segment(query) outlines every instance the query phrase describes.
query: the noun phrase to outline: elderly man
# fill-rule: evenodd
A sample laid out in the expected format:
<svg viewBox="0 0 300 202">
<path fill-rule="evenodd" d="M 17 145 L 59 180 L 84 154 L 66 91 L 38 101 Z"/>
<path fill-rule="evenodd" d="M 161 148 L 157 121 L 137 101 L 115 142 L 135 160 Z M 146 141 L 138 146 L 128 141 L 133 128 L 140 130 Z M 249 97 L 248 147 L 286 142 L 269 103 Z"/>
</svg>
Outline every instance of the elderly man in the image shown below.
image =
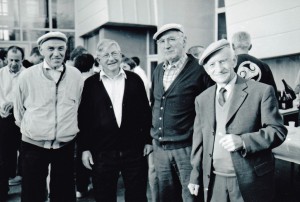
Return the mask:
<svg viewBox="0 0 300 202">
<path fill-rule="evenodd" d="M 204 193 L 205 201 L 222 202 L 267 202 L 274 200 L 274 168 L 275 164 L 272 149 L 280 145 L 285 139 L 287 131 L 283 124 L 282 119 L 278 111 L 278 106 L 274 90 L 271 86 L 265 84 L 244 79 L 238 76 L 234 71 L 237 61 L 236 57 L 231 49 L 227 40 L 223 39 L 222 40 L 212 43 L 204 52 L 199 62 L 204 65 L 205 70 L 216 83 L 196 98 L 195 104 L 196 112 L 196 116 L 194 124 L 193 145 L 191 160 L 193 167 L 189 187 L 191 193 L 195 195 Z"/>
<path fill-rule="evenodd" d="M 8 62 L 7 66 L 0 69 L 0 126 L 1 130 L 0 131 L 0 201 L 4 201 L 7 196 L 8 188 L 8 181 L 9 177 L 15 177 L 16 173 L 17 151 L 19 147 L 21 136 L 19 129 L 15 124 L 15 121 L 13 115 L 13 109 L 14 91 L 20 74 L 24 69 L 22 62 L 24 58 L 24 54 L 23 49 L 17 46 L 12 46 L 8 48 L 7 58 Z"/>
<path fill-rule="evenodd" d="M 44 193 L 49 164 L 51 164 L 50 179 L 50 201 L 71 202 L 76 201 L 75 195 L 74 172 L 74 139 L 79 131 L 77 124 L 77 111 L 83 86 L 83 80 L 80 72 L 75 67 L 67 66 L 63 63 L 67 47 L 67 39 L 66 35 L 60 32 L 50 32 L 38 38 L 37 42 L 41 53 L 44 57 L 44 61 L 25 70 L 20 76 L 17 88 L 14 112 L 16 123 L 21 129 L 22 137 L 23 167 L 22 193 L 21 198 L 22 202 L 41 202 L 45 200 Z"/>
<path fill-rule="evenodd" d="M 125 201 L 147 202 L 146 192 L 147 182 L 147 160 L 146 156 L 152 151 L 150 131 L 151 121 L 151 111 L 144 86 L 143 82 L 138 75 L 132 72 L 123 70 L 120 66 L 122 57 L 120 47 L 116 41 L 108 39 L 102 39 L 97 46 L 97 60 L 102 67 L 101 72 L 88 78 L 85 82 L 79 113 L 80 138 L 79 145 L 82 152 L 82 160 L 85 167 L 92 170 L 92 176 L 96 201 L 107 202 L 116 201 L 117 182 L 120 174 L 122 175 L 125 187 Z"/>
<path fill-rule="evenodd" d="M 209 77 L 193 56 L 185 53 L 187 37 L 185 36 L 183 26 L 179 24 L 171 24 L 163 25 L 154 35 L 153 39 L 157 41 L 158 48 L 165 61 L 158 65 L 153 73 L 152 86 L 150 95 L 152 108 L 152 122 L 151 135 L 153 138 L 154 162 L 155 170 L 157 174 L 159 187 L 159 202 L 194 201 L 195 197 L 190 194 L 187 187 L 190 177 L 190 173 L 192 169 L 190 162 L 193 128 L 193 122 L 195 117 L 194 98 L 212 84 Z"/>
</svg>

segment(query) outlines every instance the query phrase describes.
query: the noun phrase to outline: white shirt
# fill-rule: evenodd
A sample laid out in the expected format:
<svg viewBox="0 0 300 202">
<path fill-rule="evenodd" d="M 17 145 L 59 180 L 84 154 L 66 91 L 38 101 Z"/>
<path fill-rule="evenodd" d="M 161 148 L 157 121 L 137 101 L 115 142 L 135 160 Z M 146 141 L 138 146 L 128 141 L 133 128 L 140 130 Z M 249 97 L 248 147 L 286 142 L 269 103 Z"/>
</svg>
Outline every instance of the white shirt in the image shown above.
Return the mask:
<svg viewBox="0 0 300 202">
<path fill-rule="evenodd" d="M 62 65 L 58 68 L 54 69 L 49 66 L 45 60 L 44 59 L 43 69 L 44 67 L 47 71 L 47 72 L 52 79 L 57 83 L 60 77 L 61 73 L 63 70 L 63 65 Z"/>
<path fill-rule="evenodd" d="M 100 72 L 100 81 L 101 79 L 107 92 L 111 100 L 113 107 L 115 116 L 119 127 L 121 126 L 122 114 L 122 106 L 124 93 L 125 85 L 126 74 L 122 68 L 120 68 L 120 70 L 118 74 L 113 78 L 110 77 L 103 71 Z"/>
</svg>

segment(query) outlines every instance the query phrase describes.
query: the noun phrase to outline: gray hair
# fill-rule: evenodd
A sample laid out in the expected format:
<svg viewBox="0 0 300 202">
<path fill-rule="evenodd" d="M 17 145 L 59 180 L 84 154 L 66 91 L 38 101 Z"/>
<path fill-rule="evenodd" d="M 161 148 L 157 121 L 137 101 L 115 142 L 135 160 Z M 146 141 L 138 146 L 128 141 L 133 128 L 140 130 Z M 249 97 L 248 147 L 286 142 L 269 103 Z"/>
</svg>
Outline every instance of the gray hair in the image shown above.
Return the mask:
<svg viewBox="0 0 300 202">
<path fill-rule="evenodd" d="M 232 39 L 232 44 L 233 44 L 235 48 L 246 49 L 248 50 L 251 45 L 251 37 L 249 33 L 244 31 L 239 31 L 241 32 L 235 32 L 237 33 L 233 34 Z"/>
<path fill-rule="evenodd" d="M 121 51 L 121 49 L 119 45 L 116 41 L 109 39 L 101 39 L 99 43 L 98 42 L 97 47 L 96 49 L 97 53 L 101 53 L 102 52 L 107 48 L 113 45 L 116 45 L 119 51 Z"/>
</svg>

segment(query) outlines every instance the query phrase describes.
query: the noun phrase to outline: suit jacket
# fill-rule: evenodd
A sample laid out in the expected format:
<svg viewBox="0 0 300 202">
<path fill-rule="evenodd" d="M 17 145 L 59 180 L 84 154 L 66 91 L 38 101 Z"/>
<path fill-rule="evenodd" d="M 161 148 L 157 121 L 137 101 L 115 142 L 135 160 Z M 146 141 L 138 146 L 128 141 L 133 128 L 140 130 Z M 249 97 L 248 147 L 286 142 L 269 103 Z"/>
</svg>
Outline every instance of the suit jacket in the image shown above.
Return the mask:
<svg viewBox="0 0 300 202">
<path fill-rule="evenodd" d="M 272 152 L 273 148 L 279 146 L 285 139 L 287 131 L 283 124 L 283 122 L 278 110 L 278 106 L 274 90 L 271 86 L 261 83 L 252 81 L 248 81 L 238 76 L 233 92 L 226 124 L 226 133 L 240 135 L 244 142 L 245 146 L 245 150 L 231 152 L 231 156 L 236 174 L 240 190 L 244 200 L 247 202 L 251 201 L 256 202 L 264 202 L 272 200 L 274 189 L 274 185 L 273 181 L 275 162 Z M 212 187 L 212 182 L 211 178 L 213 169 L 212 165 L 213 149 L 216 129 L 215 104 L 216 84 L 198 96 L 195 101 L 196 116 L 194 124 L 193 145 L 191 160 L 193 168 L 191 175 L 191 183 L 201 185 L 203 184 L 205 201 L 209 201 L 211 194 Z"/>
</svg>

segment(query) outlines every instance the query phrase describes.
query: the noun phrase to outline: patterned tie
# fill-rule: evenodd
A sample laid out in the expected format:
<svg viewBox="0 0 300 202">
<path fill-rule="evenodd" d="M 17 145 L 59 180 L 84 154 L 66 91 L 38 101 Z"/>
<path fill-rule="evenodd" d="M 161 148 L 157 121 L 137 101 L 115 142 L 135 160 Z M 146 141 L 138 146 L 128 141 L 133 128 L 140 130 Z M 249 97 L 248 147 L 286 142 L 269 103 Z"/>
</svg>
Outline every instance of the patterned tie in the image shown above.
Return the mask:
<svg viewBox="0 0 300 202">
<path fill-rule="evenodd" d="M 219 91 L 219 96 L 218 101 L 221 106 L 223 106 L 225 102 L 225 95 L 226 89 L 225 88 L 221 88 Z"/>
</svg>

